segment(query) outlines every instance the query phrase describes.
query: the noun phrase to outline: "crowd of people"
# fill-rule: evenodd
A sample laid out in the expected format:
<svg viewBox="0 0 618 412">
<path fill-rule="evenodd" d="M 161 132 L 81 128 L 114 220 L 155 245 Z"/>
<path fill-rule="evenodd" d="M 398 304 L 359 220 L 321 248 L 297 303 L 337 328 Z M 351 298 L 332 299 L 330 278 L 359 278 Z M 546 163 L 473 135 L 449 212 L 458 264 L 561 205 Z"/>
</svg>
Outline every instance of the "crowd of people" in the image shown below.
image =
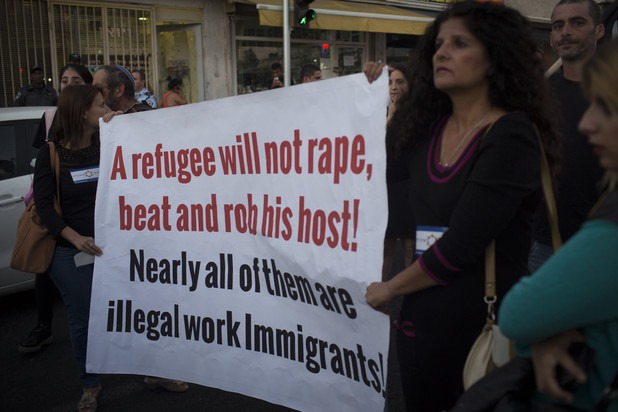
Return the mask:
<svg viewBox="0 0 618 412">
<path fill-rule="evenodd" d="M 548 111 L 549 105 L 541 59 L 536 52 L 536 44 L 526 19 L 514 9 L 496 5 L 462 1 L 438 16 L 423 38 L 409 93 L 398 101 L 398 107 L 388 125 L 387 133 L 407 158 L 399 173 L 410 179 L 410 210 L 417 228 L 416 250 L 419 256 L 413 263 L 388 281 L 371 284 L 367 290 L 367 302 L 376 309 L 403 295 L 397 340 L 401 379 L 408 410 L 437 411 L 448 409 L 462 391 L 462 371 L 470 347 L 484 324 L 487 311 L 483 296 L 485 250 L 492 240 L 496 242 L 497 294 L 502 297 L 527 271 L 530 229 L 528 222 L 540 199 L 540 152 L 535 126 L 541 132 L 543 150 L 555 168 L 558 143 Z M 381 71 L 381 63 L 373 71 Z"/>
<path fill-rule="evenodd" d="M 522 356 L 532 356 L 538 391 L 546 396 L 537 405 L 562 405 L 573 410 L 592 410 L 616 382 L 618 373 L 618 317 L 613 295 L 618 266 L 615 254 L 618 232 L 615 180 L 618 169 L 618 91 L 615 87 L 618 47 L 615 41 L 595 56 L 597 44 L 604 34 L 599 6 L 592 0 L 559 0 L 552 13 L 551 44 L 564 66 L 547 81 L 528 21 L 516 11 L 501 5 L 461 1 L 439 15 L 423 37 L 407 94 L 397 100 L 395 111 L 387 125 L 387 147 L 393 147 L 391 183 L 406 177 L 410 183 L 406 192 L 416 227 L 416 260 L 391 279 L 369 285 L 366 295 L 368 304 L 381 311 L 398 297 L 404 297 L 398 320 L 397 342 L 400 376 L 408 411 L 443 411 L 452 408 L 463 391 L 462 374 L 468 353 L 485 322 L 488 310 L 483 299 L 486 249 L 495 241 L 497 303 L 500 307 L 498 322 L 506 336 L 514 340 Z M 540 161 L 543 155 L 548 161 L 555 186 L 561 236 L 567 243 L 554 256 L 546 211 L 542 201 Z M 588 371 L 577 365 L 568 351 L 572 344 L 583 341 L 595 352 L 595 361 Z M 579 385 L 572 393 L 560 386 L 556 378 L 558 366 L 570 372 Z M 369 63 L 364 70 L 370 82 L 382 73 L 382 63 Z M 617 410 L 618 402 L 608 402 L 610 410 Z"/>
<path fill-rule="evenodd" d="M 97 409 L 97 398 L 101 389 L 97 375 L 86 371 L 86 355 L 93 270 L 93 264 L 77 266 L 73 257 L 81 252 L 97 257 L 104 252 L 96 245 L 94 237 L 94 214 L 97 179 L 89 176 L 98 176 L 100 153 L 99 130 L 99 118 L 108 120 L 115 115 L 141 112 L 154 109 L 145 99 L 137 100 L 135 88 L 136 80 L 131 72 L 119 65 L 108 65 L 100 67 L 93 76 L 87 68 L 79 64 L 69 63 L 61 69 L 60 92 L 57 106 L 48 110 L 43 116 L 32 146 L 40 149 L 36 159 L 33 183 L 33 193 L 39 215 L 43 223 L 57 240 L 54 258 L 46 273 L 35 275 L 35 293 L 37 309 L 37 325 L 19 345 L 18 350 L 22 352 L 33 352 L 52 342 L 53 301 L 58 290 L 65 305 L 69 321 L 69 329 L 74 356 L 78 364 L 83 390 L 78 406 L 79 412 L 91 412 Z M 160 387 L 173 392 L 183 392 L 189 389 L 187 382 L 149 376 L 144 379 L 146 385 L 153 388 Z M 51 153 L 57 154 L 60 173 L 57 186 L 55 173 L 51 166 Z M 54 208 L 54 197 L 59 195 L 61 211 Z"/>
<path fill-rule="evenodd" d="M 401 382 L 407 411 L 432 412 L 450 410 L 463 392 L 462 374 L 466 358 L 487 317 L 487 306 L 483 298 L 486 248 L 495 241 L 499 326 L 514 341 L 521 356 L 532 356 L 538 388 L 545 402 L 568 405 L 576 410 L 592 410 L 618 375 L 618 308 L 613 297 L 618 280 L 618 191 L 618 41 L 610 41 L 597 53 L 597 44 L 605 36 L 599 5 L 593 0 L 559 0 L 552 12 L 551 45 L 562 61 L 562 68 L 548 79 L 529 21 L 514 9 L 490 2 L 462 1 L 440 12 L 423 37 L 413 64 L 389 66 L 390 103 L 387 113 L 386 142 L 389 219 L 384 241 L 384 262 L 380 282 L 370 283 L 365 294 L 368 305 L 385 312 L 396 299 L 402 299 L 397 325 L 397 350 Z M 59 97 L 39 80 L 40 68 L 32 68 L 32 84 L 19 92 L 17 101 L 43 101 L 59 106 L 53 116 L 44 116 L 35 144 L 39 148 L 34 177 L 34 197 L 43 222 L 58 240 L 55 256 L 46 274 L 36 275 L 38 325 L 19 346 L 20 351 L 35 351 L 51 341 L 53 288 L 58 288 L 68 311 L 73 349 L 84 391 L 78 406 L 80 411 L 94 411 L 100 388 L 97 377 L 84 369 L 93 265 L 74 266 L 72 257 L 80 251 L 95 256 L 103 254 L 94 237 L 94 208 L 97 180 L 76 181 L 70 170 L 99 167 L 98 119 L 155 109 L 159 104 L 145 86 L 145 74 L 116 65 L 103 66 L 92 75 L 73 62 L 62 68 Z M 557 252 L 552 249 L 541 184 L 541 158 L 546 157 L 555 186 L 560 233 L 566 244 Z M 595 362 L 585 371 L 569 357 L 569 346 L 583 341 L 595 352 Z M 186 104 L 181 81 L 171 78 L 160 107 Z M 62 216 L 53 207 L 56 185 L 47 142 L 51 142 L 60 160 L 59 188 Z M 181 393 L 189 388 L 185 382 L 146 376 L 145 383 Z M 560 386 L 556 379 L 556 367 L 567 369 L 580 384 L 573 393 Z M 404 251 L 405 268 L 391 277 L 393 254 L 399 240 Z M 307 64 L 302 70 L 301 83 L 320 80 L 319 67 Z M 364 70 L 369 82 L 383 74 L 384 63 L 369 62 Z M 272 89 L 284 85 L 280 66 L 273 66 Z M 607 410 L 618 411 L 618 401 L 613 401 Z"/>
<path fill-rule="evenodd" d="M 58 102 L 58 92 L 49 84 L 45 84 L 43 68 L 36 66 L 30 70 L 30 84 L 23 87 L 17 92 L 14 103 L 15 106 L 56 106 Z M 60 69 L 61 77 L 59 91 L 68 83 L 75 84 L 92 83 L 93 74 L 87 67 L 82 64 L 80 55 L 74 53 L 69 56 L 67 65 Z M 153 109 L 159 108 L 157 97 L 146 87 L 146 72 L 141 69 L 136 69 L 130 72 L 122 65 L 114 65 L 129 73 L 132 84 L 133 96 L 129 96 L 127 91 L 127 98 L 134 98 L 137 103 L 146 105 Z M 184 96 L 182 80 L 170 76 L 168 79 L 167 92 L 163 94 L 161 107 L 170 107 L 188 104 L 188 99 Z M 69 68 L 74 71 L 74 75 L 68 81 L 62 73 Z M 101 66 L 107 67 L 106 72 L 110 72 L 109 66 Z"/>
</svg>

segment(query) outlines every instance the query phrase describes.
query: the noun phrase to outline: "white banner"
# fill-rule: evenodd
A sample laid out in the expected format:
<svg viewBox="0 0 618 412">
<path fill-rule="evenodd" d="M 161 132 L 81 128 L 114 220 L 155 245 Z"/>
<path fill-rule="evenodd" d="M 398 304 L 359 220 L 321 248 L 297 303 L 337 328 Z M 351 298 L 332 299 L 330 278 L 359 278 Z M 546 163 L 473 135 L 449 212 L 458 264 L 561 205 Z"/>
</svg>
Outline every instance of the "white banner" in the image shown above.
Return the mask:
<svg viewBox="0 0 618 412">
<path fill-rule="evenodd" d="M 105 253 L 96 259 L 90 319 L 87 369 L 92 372 L 141 374 L 178 379 L 240 393 L 304 411 L 383 411 L 385 395 L 389 330 L 388 317 L 370 308 L 363 299 L 367 284 L 380 279 L 384 234 L 387 216 L 384 137 L 388 91 L 386 74 L 370 86 L 362 73 L 357 75 L 184 106 L 120 116 L 101 126 L 101 161 L 96 210 L 96 241 Z"/>
</svg>

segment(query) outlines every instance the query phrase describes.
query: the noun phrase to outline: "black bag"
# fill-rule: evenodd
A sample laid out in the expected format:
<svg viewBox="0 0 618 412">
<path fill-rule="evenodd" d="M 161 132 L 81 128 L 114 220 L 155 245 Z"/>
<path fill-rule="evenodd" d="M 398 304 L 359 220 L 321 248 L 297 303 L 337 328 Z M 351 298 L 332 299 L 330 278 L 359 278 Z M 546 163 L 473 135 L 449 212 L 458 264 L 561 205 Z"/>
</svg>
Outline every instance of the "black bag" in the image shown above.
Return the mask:
<svg viewBox="0 0 618 412">
<path fill-rule="evenodd" d="M 581 411 L 566 405 L 535 401 L 533 397 L 536 391 L 536 385 L 532 360 L 517 356 L 503 366 L 494 370 L 476 383 L 458 399 L 457 404 L 448 412 L 560 412 Z M 568 349 L 571 355 L 584 371 L 594 364 L 594 352 L 584 344 L 574 344 Z M 573 391 L 577 385 L 575 379 L 563 369 L 559 368 L 556 372 L 558 381 L 565 389 Z M 595 408 L 594 411 L 602 412 L 602 409 Z"/>
<path fill-rule="evenodd" d="M 529 406 L 527 402 L 534 392 L 535 388 L 533 365 L 530 359 L 517 356 L 503 366 L 496 369 L 478 381 L 460 396 L 455 406 L 448 412 L 480 412 L 515 411 L 529 412 Z"/>
</svg>

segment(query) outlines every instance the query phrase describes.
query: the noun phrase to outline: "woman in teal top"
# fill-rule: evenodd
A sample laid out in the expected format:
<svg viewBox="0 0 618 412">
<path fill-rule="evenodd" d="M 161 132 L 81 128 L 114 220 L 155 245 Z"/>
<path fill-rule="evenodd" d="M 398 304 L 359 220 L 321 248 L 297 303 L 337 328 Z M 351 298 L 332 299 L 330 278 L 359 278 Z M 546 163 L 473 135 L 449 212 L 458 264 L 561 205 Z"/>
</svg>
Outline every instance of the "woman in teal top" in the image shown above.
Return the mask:
<svg viewBox="0 0 618 412">
<path fill-rule="evenodd" d="M 591 103 L 580 122 L 579 128 L 589 139 L 602 167 L 607 171 L 610 190 L 590 219 L 562 248 L 535 273 L 516 284 L 505 297 L 499 313 L 499 323 L 504 334 L 515 341 L 522 355 L 532 355 L 538 390 L 552 401 L 566 403 L 580 410 L 590 410 L 602 399 L 602 390 L 612 383 L 618 374 L 618 191 L 615 186 L 618 173 L 618 64 L 618 41 L 613 41 L 602 49 L 585 67 L 582 85 Z M 585 371 L 576 365 L 567 352 L 570 343 L 584 341 L 594 352 L 594 365 Z M 571 373 L 580 384 L 572 394 L 559 386 L 554 369 L 559 365 Z M 610 404 L 609 411 L 618 411 L 618 397 Z"/>
</svg>

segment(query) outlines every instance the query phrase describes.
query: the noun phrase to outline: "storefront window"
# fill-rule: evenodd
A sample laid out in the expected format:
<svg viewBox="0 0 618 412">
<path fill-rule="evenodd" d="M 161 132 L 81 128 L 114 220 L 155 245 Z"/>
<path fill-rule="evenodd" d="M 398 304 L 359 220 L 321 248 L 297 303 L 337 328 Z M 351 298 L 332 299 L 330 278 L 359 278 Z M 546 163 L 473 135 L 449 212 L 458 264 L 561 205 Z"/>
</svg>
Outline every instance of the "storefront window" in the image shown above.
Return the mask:
<svg viewBox="0 0 618 412">
<path fill-rule="evenodd" d="M 367 41 L 367 33 L 308 29 L 295 29 L 291 31 L 290 70 L 290 84 L 301 83 L 300 74 L 303 65 L 310 63 L 319 67 L 322 72 L 322 79 L 360 72 L 366 59 Z M 283 64 L 283 33 L 281 27 L 272 27 L 260 26 L 257 17 L 243 16 L 236 20 L 236 42 L 237 94 L 250 93 L 268 89 L 272 83 L 271 70 L 271 64 L 276 63 Z"/>
<path fill-rule="evenodd" d="M 418 47 L 418 43 L 420 36 L 397 34 L 387 34 L 386 60 L 387 64 L 409 64 L 412 55 L 414 54 L 414 50 Z"/>
<path fill-rule="evenodd" d="M 363 43 L 367 41 L 367 33 L 363 32 L 351 31 L 336 31 L 336 40 L 343 42 L 361 42 Z"/>
<path fill-rule="evenodd" d="M 240 37 L 250 37 L 273 38 L 282 38 L 283 34 L 282 28 L 278 27 L 260 26 L 258 20 L 254 18 L 240 18 L 236 20 L 236 35 Z"/>
<path fill-rule="evenodd" d="M 357 47 L 340 47 L 338 57 L 337 75 L 345 75 L 357 73 L 362 70 L 363 62 L 363 57 L 364 49 Z"/>
<path fill-rule="evenodd" d="M 269 89 L 271 82 L 271 64 L 276 62 L 281 64 L 283 53 L 283 47 L 281 42 L 243 41 L 237 41 L 237 80 L 238 88 L 237 93 L 241 94 L 259 91 Z"/>
<path fill-rule="evenodd" d="M 290 36 L 292 40 L 312 40 L 323 41 L 328 39 L 331 32 L 326 30 L 308 29 L 293 29 Z"/>
<path fill-rule="evenodd" d="M 188 102 L 195 102 L 203 100 L 203 84 L 200 79 L 203 78 L 201 47 L 197 47 L 201 36 L 201 25 L 197 24 L 173 25 L 161 25 L 157 27 L 158 38 L 159 56 L 157 61 L 159 70 L 159 89 L 162 96 L 167 89 L 170 79 L 179 79 L 183 82 L 182 90 Z"/>
<path fill-rule="evenodd" d="M 302 67 L 306 64 L 312 64 L 320 68 L 320 70 L 324 72 L 324 78 L 328 78 L 327 74 L 328 70 L 332 71 L 332 65 L 330 62 L 330 58 L 322 55 L 322 46 L 317 44 L 297 44 L 292 48 L 291 55 L 291 68 L 293 79 L 292 84 L 297 83 L 302 83 L 301 72 Z"/>
</svg>

